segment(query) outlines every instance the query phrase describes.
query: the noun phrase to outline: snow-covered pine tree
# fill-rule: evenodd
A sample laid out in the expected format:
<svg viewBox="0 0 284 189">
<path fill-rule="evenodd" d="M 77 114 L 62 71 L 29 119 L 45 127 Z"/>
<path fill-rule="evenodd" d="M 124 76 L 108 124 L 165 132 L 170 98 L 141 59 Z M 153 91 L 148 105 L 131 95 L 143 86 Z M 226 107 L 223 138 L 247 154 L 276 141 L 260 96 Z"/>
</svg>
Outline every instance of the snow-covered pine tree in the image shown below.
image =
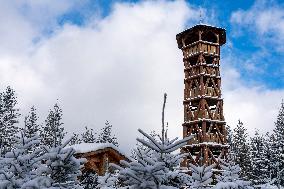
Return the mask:
<svg viewBox="0 0 284 189">
<path fill-rule="evenodd" d="M 266 154 L 265 148 L 264 137 L 261 135 L 260 135 L 258 131 L 255 131 L 255 135 L 251 138 L 250 142 L 251 150 L 251 158 L 252 168 L 251 179 L 254 184 L 263 184 L 267 181 L 270 176 L 266 166 L 267 162 L 265 152 Z"/>
<path fill-rule="evenodd" d="M 209 186 L 213 181 L 212 175 L 213 177 L 213 173 L 212 169 L 217 165 L 215 164 L 210 165 L 208 166 L 204 166 L 206 165 L 201 166 L 190 164 L 189 165 L 190 169 L 192 173 L 192 176 L 193 182 L 190 187 L 191 188 L 202 189 L 211 188 L 211 186 Z"/>
<path fill-rule="evenodd" d="M 7 152 L 11 151 L 11 150 L 16 142 L 15 137 L 16 139 L 16 134 L 18 133 L 19 129 L 16 125 L 18 123 L 18 119 L 20 115 L 19 110 L 17 107 L 17 98 L 15 92 L 12 88 L 8 86 L 4 92 L 0 93 L 0 155 L 3 157 Z"/>
<path fill-rule="evenodd" d="M 70 146 L 73 145 L 82 143 L 82 141 L 79 134 L 75 133 L 74 132 L 72 138 L 69 143 Z"/>
<path fill-rule="evenodd" d="M 125 189 L 133 189 L 128 187 L 125 188 L 124 185 L 119 183 L 120 182 L 119 179 L 118 179 L 116 174 L 110 173 L 106 173 L 105 175 L 101 176 L 98 177 L 98 183 L 97 188 L 102 189 L 120 189 L 118 188 Z"/>
<path fill-rule="evenodd" d="M 236 158 L 235 159 L 236 163 L 239 164 L 240 168 L 241 168 L 240 175 L 242 179 L 249 180 L 251 177 L 251 169 L 252 171 L 251 164 L 250 151 L 250 147 L 248 143 L 248 137 L 247 130 L 243 125 L 243 124 L 239 119 L 239 121 L 236 127 L 233 132 L 233 143 L 232 147 L 233 153 L 234 153 Z"/>
<path fill-rule="evenodd" d="M 137 160 L 137 153 L 136 155 L 137 150 L 139 151 L 143 150 L 142 151 L 147 149 L 147 147 L 137 141 L 136 144 L 136 148 L 131 150 L 131 154 L 130 157 L 136 160 Z M 159 135 L 154 131 L 151 131 L 149 135 L 157 140 L 159 139 Z"/>
<path fill-rule="evenodd" d="M 233 141 L 233 133 L 231 127 L 228 125 L 226 125 L 226 129 L 227 135 L 226 134 L 228 146 L 229 144 L 231 148 L 233 144 L 232 145 Z"/>
<path fill-rule="evenodd" d="M 281 105 L 277 118 L 277 119 L 275 123 L 275 129 L 273 130 L 273 134 L 276 140 L 273 147 L 274 153 L 274 164 L 277 165 L 275 168 L 276 175 L 274 175 L 280 179 L 277 179 L 277 180 L 280 185 L 284 186 L 284 104 L 283 99 Z"/>
<path fill-rule="evenodd" d="M 50 178 L 43 175 L 38 175 L 37 169 L 41 166 L 42 157 L 41 155 L 42 153 L 40 149 L 36 148 L 31 153 L 30 149 L 34 146 L 39 144 L 38 136 L 34 136 L 28 139 L 24 134 L 24 132 L 21 132 L 21 136 L 17 139 L 18 143 L 12 151 L 5 154 L 5 157 L 1 158 L 0 163 L 1 168 L 0 175 L 0 188 L 10 189 L 23 188 L 23 189 L 30 188 L 40 189 L 49 186 Z"/>
<path fill-rule="evenodd" d="M 271 135 L 267 132 L 264 136 L 264 159 L 263 163 L 264 167 L 264 170 L 266 170 L 265 176 L 266 176 L 265 180 L 265 184 L 259 185 L 258 186 L 262 188 L 270 188 L 274 187 L 272 185 L 275 184 L 276 176 L 277 176 L 276 172 L 277 168 L 273 162 L 277 162 L 274 159 L 276 155 L 277 152 L 275 150 L 275 143 L 276 143 L 274 135 L 272 133 Z"/>
<path fill-rule="evenodd" d="M 190 136 L 180 140 L 177 138 L 170 140 L 167 135 L 167 131 L 165 130 L 164 117 L 164 112 L 166 100 L 166 93 L 164 96 L 164 101 L 162 113 L 162 131 L 160 136 L 158 140 L 139 129 L 138 131 L 146 138 L 144 139 L 137 138 L 137 141 L 148 148 L 144 149 L 137 149 L 136 153 L 137 161 L 128 162 L 126 161 L 121 161 L 122 167 L 117 165 L 111 164 L 111 165 L 119 170 L 118 178 L 122 184 L 126 187 L 131 188 L 146 188 L 150 189 L 175 188 L 180 188 L 190 184 L 190 176 L 184 173 L 179 169 L 177 168 L 184 157 L 188 155 L 188 154 L 173 153 L 181 147 L 187 144 L 188 141 L 194 137 Z"/>
<path fill-rule="evenodd" d="M 42 144 L 49 147 L 49 148 L 54 147 L 56 147 L 62 145 L 62 141 L 64 137 L 66 134 L 66 132 L 64 132 L 64 129 L 62 121 L 62 110 L 56 102 L 52 110 L 50 110 L 48 115 L 45 121 L 45 125 L 41 128 L 40 132 L 41 142 Z"/>
<path fill-rule="evenodd" d="M 112 126 L 107 120 L 104 127 L 104 128 L 101 129 L 101 131 L 98 136 L 97 143 L 110 143 L 116 145 L 114 146 L 118 146 L 117 138 L 116 138 L 114 134 L 112 137 Z"/>
<path fill-rule="evenodd" d="M 80 177 L 80 185 L 85 189 L 99 189 L 99 183 L 98 179 L 99 177 L 96 172 L 87 171 L 83 171 L 82 175 Z"/>
<path fill-rule="evenodd" d="M 96 133 L 94 132 L 92 128 L 88 128 L 86 125 L 85 130 L 86 131 L 81 134 L 81 141 L 85 143 L 96 143 L 97 141 Z"/>
<path fill-rule="evenodd" d="M 272 148 L 273 144 L 272 137 L 269 133 L 268 131 L 264 136 L 264 150 L 265 160 L 264 162 L 265 168 L 267 171 L 268 179 L 270 180 L 272 177 L 273 169 L 273 165 L 272 167 L 273 163 L 272 162 L 273 152 Z"/>
<path fill-rule="evenodd" d="M 251 183 L 247 181 L 243 181 L 241 178 L 240 180 L 239 176 L 240 169 L 239 165 L 235 164 L 234 158 L 234 154 L 231 152 L 229 152 L 229 154 L 226 160 L 224 159 L 219 158 L 218 160 L 219 162 L 219 166 L 220 166 L 222 170 L 221 175 L 216 175 L 217 184 L 212 188 L 214 189 L 231 189 L 248 188 L 250 184 Z"/>
<path fill-rule="evenodd" d="M 24 127 L 25 136 L 28 138 L 33 138 L 31 137 L 37 136 L 39 135 L 40 125 L 36 122 L 38 121 L 38 117 L 36 113 L 36 110 L 34 106 L 32 106 L 29 113 L 25 118 L 24 123 L 25 124 Z"/>
<path fill-rule="evenodd" d="M 43 146 L 45 153 L 43 156 L 44 161 L 44 165 L 42 165 L 42 169 L 40 169 L 40 174 L 48 176 L 51 180 L 50 185 L 50 187 L 55 188 L 75 188 L 73 189 L 82 188 L 79 184 L 78 177 L 82 175 L 80 169 L 85 161 L 84 159 L 76 159 L 74 156 L 75 152 L 74 148 L 66 147 L 68 143 L 69 143 L 71 139 L 69 139 L 63 144 L 59 146 L 48 148 L 47 146 Z"/>
<path fill-rule="evenodd" d="M 278 173 L 279 167 L 278 165 L 280 164 L 277 164 L 279 155 L 278 152 L 279 149 L 276 147 L 278 147 L 278 143 L 274 134 L 275 133 L 270 134 L 272 135 L 266 136 L 266 159 L 268 159 L 267 162 L 268 171 L 270 176 L 269 179 L 270 184 L 276 184 L 278 183 L 276 179 L 279 174 Z M 267 149 L 268 148 L 270 149 Z"/>
</svg>

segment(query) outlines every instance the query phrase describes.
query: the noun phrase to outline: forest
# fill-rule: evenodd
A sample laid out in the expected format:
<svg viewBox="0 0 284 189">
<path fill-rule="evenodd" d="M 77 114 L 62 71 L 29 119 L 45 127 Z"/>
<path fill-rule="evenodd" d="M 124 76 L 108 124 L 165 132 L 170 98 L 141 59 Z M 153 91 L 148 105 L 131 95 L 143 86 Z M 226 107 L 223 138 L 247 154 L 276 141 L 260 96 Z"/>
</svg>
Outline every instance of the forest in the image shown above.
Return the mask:
<svg viewBox="0 0 284 189">
<path fill-rule="evenodd" d="M 165 123 L 164 115 L 167 97 L 165 93 L 162 111 L 162 123 L 161 131 L 154 131 L 148 134 L 139 128 L 139 136 L 133 150 L 129 161 L 121 161 L 121 165 L 110 163 L 109 170 L 104 176 L 100 176 L 93 172 L 87 172 L 81 171 L 86 160 L 74 158 L 75 150 L 69 146 L 81 143 L 110 143 L 119 147 L 118 139 L 112 132 L 112 125 L 107 120 L 103 127 L 98 131 L 86 126 L 81 133 L 73 133 L 68 135 L 64 128 L 62 117 L 63 111 L 57 102 L 49 111 L 44 123 L 39 123 L 35 106 L 31 107 L 29 114 L 24 116 L 24 123 L 19 123 L 20 111 L 17 107 L 18 103 L 16 93 L 11 87 L 7 87 L 0 95 L 0 188 L 110 188 L 218 188 L 283 188 L 284 184 L 284 103 L 281 104 L 273 132 L 262 134 L 261 128 L 256 130 L 253 136 L 248 135 L 246 127 L 240 120 L 235 127 L 227 126 L 227 141 L 230 146 L 227 159 L 218 158 L 218 164 L 207 165 L 189 164 L 189 167 L 181 167 L 180 162 L 190 154 L 182 153 L 178 150 L 194 137 L 191 136 L 180 139 L 168 139 L 168 127 Z"/>
</svg>

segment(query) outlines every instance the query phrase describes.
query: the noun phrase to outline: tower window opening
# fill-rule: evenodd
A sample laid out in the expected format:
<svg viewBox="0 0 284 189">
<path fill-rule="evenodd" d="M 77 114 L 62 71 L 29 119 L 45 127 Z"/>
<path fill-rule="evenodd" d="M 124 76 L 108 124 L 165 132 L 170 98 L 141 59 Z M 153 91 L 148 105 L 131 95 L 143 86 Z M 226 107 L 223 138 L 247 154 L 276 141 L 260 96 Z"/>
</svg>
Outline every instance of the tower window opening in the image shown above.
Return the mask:
<svg viewBox="0 0 284 189">
<path fill-rule="evenodd" d="M 221 150 L 219 149 L 214 149 L 213 151 L 212 149 L 212 154 L 215 156 L 219 156 L 221 154 Z"/>
<path fill-rule="evenodd" d="M 191 44 L 197 41 L 199 41 L 199 36 L 197 32 L 194 33 L 189 35 L 184 39 L 184 45 L 186 46 Z"/>
<path fill-rule="evenodd" d="M 213 105 L 208 108 L 211 110 L 216 110 L 216 105 Z"/>
<path fill-rule="evenodd" d="M 193 89 L 197 88 L 197 86 L 195 82 L 194 81 L 191 88 Z"/>
<path fill-rule="evenodd" d="M 215 43 L 217 43 L 217 38 L 216 34 L 211 31 L 209 31 L 202 34 L 202 40 L 205 41 Z"/>
<path fill-rule="evenodd" d="M 211 123 L 210 122 L 206 122 L 206 132 L 207 132 L 211 131 L 209 130 L 211 125 Z"/>
<path fill-rule="evenodd" d="M 214 61 L 214 57 L 210 56 L 205 56 L 204 59 L 205 57 L 206 64 L 211 65 L 212 65 Z"/>
<path fill-rule="evenodd" d="M 202 129 L 202 123 L 198 123 L 198 128 L 201 129 Z"/>
<path fill-rule="evenodd" d="M 191 105 L 190 110 L 193 111 L 197 110 L 197 107 L 196 106 L 192 106 Z"/>
<path fill-rule="evenodd" d="M 222 126 L 217 126 L 219 127 L 219 131 L 222 133 L 223 133 L 223 129 Z"/>
<path fill-rule="evenodd" d="M 214 85 L 211 79 L 210 79 L 207 86 L 210 87 L 212 87 L 213 89 Z"/>
<path fill-rule="evenodd" d="M 193 66 L 197 64 L 198 58 L 197 56 L 192 56 L 194 57 L 190 57 L 189 60 L 190 65 Z"/>
</svg>

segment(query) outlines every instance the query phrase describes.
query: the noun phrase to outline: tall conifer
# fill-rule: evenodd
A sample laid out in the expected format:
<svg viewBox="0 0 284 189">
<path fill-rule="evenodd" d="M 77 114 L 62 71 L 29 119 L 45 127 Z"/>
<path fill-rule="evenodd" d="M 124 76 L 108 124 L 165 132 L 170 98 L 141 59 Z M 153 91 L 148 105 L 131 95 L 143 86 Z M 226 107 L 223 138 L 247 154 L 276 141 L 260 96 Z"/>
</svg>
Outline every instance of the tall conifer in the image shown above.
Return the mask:
<svg viewBox="0 0 284 189">
<path fill-rule="evenodd" d="M 63 139 L 66 134 L 66 132 L 64 132 L 64 129 L 62 119 L 62 110 L 57 103 L 56 103 L 53 108 L 53 109 L 50 110 L 48 115 L 45 121 L 45 125 L 42 127 L 40 135 L 42 140 L 42 144 L 51 148 L 52 147 L 56 147 L 62 145 L 62 143 Z"/>
<path fill-rule="evenodd" d="M 119 146 L 118 145 L 117 139 L 115 135 L 112 135 L 112 125 L 107 121 L 106 120 L 105 127 L 102 128 L 100 134 L 98 136 L 97 143 L 111 143 L 115 145 L 115 146 Z"/>
<path fill-rule="evenodd" d="M 11 150 L 16 142 L 16 135 L 19 129 L 16 125 L 18 123 L 18 119 L 20 115 L 19 110 L 17 107 L 17 98 L 15 92 L 12 88 L 8 86 L 4 92 L 0 93 L 0 155 L 3 156 L 3 155 Z"/>
<path fill-rule="evenodd" d="M 251 139 L 251 144 L 250 142 L 251 147 L 252 173 L 252 178 L 255 184 L 262 184 L 266 182 L 269 177 L 267 164 L 266 159 L 266 155 L 265 153 L 267 152 L 265 148 L 265 143 L 263 135 L 259 134 L 259 131 L 256 131 L 254 136 Z"/>
<path fill-rule="evenodd" d="M 37 135 L 39 135 L 40 125 L 36 122 L 38 122 L 38 117 L 36 113 L 36 110 L 34 106 L 32 106 L 29 113 L 25 118 L 25 123 L 24 121 L 25 126 L 24 130 L 25 132 L 25 136 L 29 138 L 31 138 Z"/>
<path fill-rule="evenodd" d="M 274 157 L 273 156 L 275 168 L 275 176 L 280 179 L 277 179 L 278 184 L 284 185 L 284 103 L 282 99 L 281 107 L 280 107 L 276 122 L 275 123 L 275 129 L 273 130 L 273 134 L 275 138 L 275 141 L 273 145 Z"/>
<path fill-rule="evenodd" d="M 239 121 L 236 128 L 234 128 L 234 135 L 232 148 L 234 153 L 236 157 L 235 159 L 237 165 L 238 163 L 241 169 L 240 174 L 242 178 L 246 179 L 250 179 L 251 175 L 251 166 L 250 151 L 250 147 L 248 143 L 248 135 L 247 130 L 243 125 L 243 124 L 239 119 Z"/>
</svg>

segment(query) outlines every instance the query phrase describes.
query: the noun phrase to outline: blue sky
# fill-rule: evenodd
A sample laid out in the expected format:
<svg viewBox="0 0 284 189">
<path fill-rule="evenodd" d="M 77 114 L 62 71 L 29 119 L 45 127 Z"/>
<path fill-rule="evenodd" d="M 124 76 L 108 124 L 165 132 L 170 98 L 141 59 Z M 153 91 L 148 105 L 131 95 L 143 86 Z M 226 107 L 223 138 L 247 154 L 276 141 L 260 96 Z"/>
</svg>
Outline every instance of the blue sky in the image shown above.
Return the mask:
<svg viewBox="0 0 284 189">
<path fill-rule="evenodd" d="M 227 44 L 222 47 L 221 62 L 222 84 L 222 95 L 224 99 L 224 113 L 226 122 L 233 127 L 237 124 L 238 119 L 242 119 L 250 134 L 257 128 L 262 132 L 272 131 L 281 100 L 284 96 L 284 54 L 284 4 L 280 1 L 268 0 L 226 1 L 222 2 L 217 0 L 205 1 L 119 1 L 65 0 L 19 1 L 15 0 L 0 2 L 0 88 L 10 85 L 15 89 L 18 95 L 19 106 L 24 116 L 32 105 L 36 107 L 42 123 L 53 103 L 58 102 L 63 109 L 65 129 L 70 132 L 81 132 L 86 125 L 97 130 L 104 125 L 105 119 L 111 122 L 122 146 L 127 152 L 135 142 L 138 127 L 148 132 L 160 129 L 161 112 L 163 93 L 168 92 L 168 100 L 165 119 L 169 122 L 170 137 L 181 136 L 183 117 L 183 72 L 182 53 L 177 47 L 175 35 L 185 29 L 199 23 L 200 9 L 204 23 L 225 28 L 227 32 Z"/>
<path fill-rule="evenodd" d="M 283 8 L 283 2 L 279 1 L 257 1 L 249 0 L 240 2 L 236 1 L 217 1 L 219 0 L 207 1 L 194 0 L 192 1 L 187 1 L 188 4 L 196 8 L 205 9 L 208 15 L 215 17 L 211 20 L 209 17 L 207 24 L 210 24 L 225 28 L 227 31 L 227 37 L 230 42 L 229 49 L 224 47 L 224 52 L 232 54 L 232 56 L 239 57 L 237 61 L 232 64 L 242 73 L 242 82 L 244 82 L 248 85 L 255 84 L 264 85 L 269 88 L 274 89 L 280 89 L 284 87 L 283 70 L 283 62 L 284 58 L 283 51 L 278 52 L 275 48 L 275 43 L 271 43 L 269 42 L 269 34 L 265 35 L 265 38 L 268 38 L 267 42 L 260 42 L 262 41 L 254 30 L 249 27 L 245 27 L 240 30 L 241 26 L 231 21 L 232 14 L 237 11 L 246 11 L 251 9 L 258 4 L 265 4 L 262 6 Z M 132 4 L 139 3 L 142 1 L 123 0 L 93 1 L 85 1 L 78 6 L 75 6 L 63 14 L 58 16 L 57 21 L 61 26 L 67 23 L 71 23 L 75 25 L 82 26 L 88 22 L 90 18 L 90 16 L 94 14 L 103 18 L 110 15 L 115 3 L 128 3 Z M 52 32 L 52 28 L 46 28 L 47 33 Z M 249 68 L 245 65 L 250 64 Z"/>
</svg>

